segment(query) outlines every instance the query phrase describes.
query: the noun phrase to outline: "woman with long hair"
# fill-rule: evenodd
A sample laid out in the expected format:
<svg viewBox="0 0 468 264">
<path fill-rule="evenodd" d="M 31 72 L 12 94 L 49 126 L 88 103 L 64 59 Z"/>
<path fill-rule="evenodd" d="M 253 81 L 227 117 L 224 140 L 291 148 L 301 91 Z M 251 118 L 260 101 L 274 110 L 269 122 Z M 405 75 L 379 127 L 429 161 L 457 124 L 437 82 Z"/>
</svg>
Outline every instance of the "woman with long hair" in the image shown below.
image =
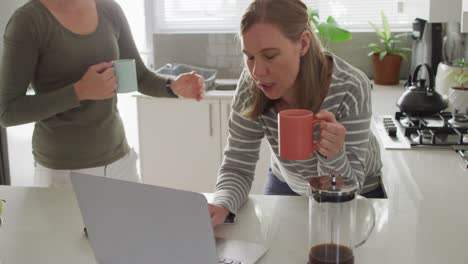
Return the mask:
<svg viewBox="0 0 468 264">
<path fill-rule="evenodd" d="M 235 214 L 245 201 L 251 188 L 262 139 L 266 137 L 272 150 L 271 165 L 265 188 L 265 194 L 286 195 L 306 195 L 308 190 L 308 179 L 337 172 L 345 178 L 356 180 L 359 184 L 361 193 L 370 197 L 382 195 L 381 182 L 381 164 L 379 147 L 375 137 L 370 130 L 371 108 L 371 82 L 362 72 L 331 53 L 325 51 L 310 25 L 306 5 L 300 0 L 254 0 L 248 7 L 241 20 L 240 37 L 246 68 L 242 74 L 236 91 L 229 123 L 229 136 L 218 178 L 213 203 L 209 205 L 213 226 L 221 224 L 229 213 Z M 318 138 L 314 155 L 310 159 L 298 161 L 280 159 L 278 151 L 278 112 L 289 109 L 307 109 L 316 113 L 316 118 L 321 120 L 316 138 Z"/>
</svg>

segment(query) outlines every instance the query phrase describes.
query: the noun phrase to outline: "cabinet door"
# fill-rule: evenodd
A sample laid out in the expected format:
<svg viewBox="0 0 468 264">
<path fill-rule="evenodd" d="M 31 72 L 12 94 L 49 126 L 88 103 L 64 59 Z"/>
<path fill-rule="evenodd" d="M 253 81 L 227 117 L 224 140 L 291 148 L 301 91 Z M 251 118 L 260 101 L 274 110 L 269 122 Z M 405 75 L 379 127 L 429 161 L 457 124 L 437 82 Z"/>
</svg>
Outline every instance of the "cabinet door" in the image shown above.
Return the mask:
<svg viewBox="0 0 468 264">
<path fill-rule="evenodd" d="M 250 194 L 263 194 L 264 185 L 268 171 L 270 167 L 270 157 L 271 153 L 269 145 L 266 138 L 264 138 L 261 143 L 259 160 L 257 163 L 255 174 L 255 178 L 252 187 Z M 232 98 L 228 98 L 224 99 L 221 99 L 221 153 L 222 155 L 227 142 L 227 137 L 229 132 L 228 123 L 230 113 L 231 109 L 231 102 Z"/>
<path fill-rule="evenodd" d="M 148 184 L 199 192 L 213 192 L 220 163 L 219 145 L 220 147 L 219 100 L 206 99 L 200 102 L 191 100 L 179 99 L 139 97 L 137 100 L 141 170 L 143 181 Z"/>
</svg>

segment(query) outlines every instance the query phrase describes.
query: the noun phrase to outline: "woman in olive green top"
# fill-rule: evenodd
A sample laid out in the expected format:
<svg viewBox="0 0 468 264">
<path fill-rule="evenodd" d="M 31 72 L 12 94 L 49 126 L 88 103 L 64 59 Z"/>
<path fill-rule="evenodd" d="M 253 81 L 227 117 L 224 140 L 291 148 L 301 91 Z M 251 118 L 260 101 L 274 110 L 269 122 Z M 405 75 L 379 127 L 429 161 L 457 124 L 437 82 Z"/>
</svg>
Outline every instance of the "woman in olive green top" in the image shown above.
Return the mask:
<svg viewBox="0 0 468 264">
<path fill-rule="evenodd" d="M 203 94 L 203 78 L 195 73 L 182 74 L 172 81 L 149 71 L 142 62 L 132 37 L 128 23 L 119 5 L 114 0 L 31 0 L 13 14 L 6 27 L 4 38 L 4 48 L 0 68 L 0 124 L 5 127 L 35 122 L 32 144 L 36 166 L 35 181 L 37 185 L 68 185 L 70 170 L 76 170 L 92 174 L 139 181 L 136 169 L 136 155 L 127 144 L 124 129 L 117 107 L 116 88 L 117 84 L 111 61 L 118 59 L 136 59 L 138 91 L 149 96 L 174 97 L 178 96 L 200 100 Z M 26 94 L 29 84 L 33 87 L 35 95 Z"/>
</svg>

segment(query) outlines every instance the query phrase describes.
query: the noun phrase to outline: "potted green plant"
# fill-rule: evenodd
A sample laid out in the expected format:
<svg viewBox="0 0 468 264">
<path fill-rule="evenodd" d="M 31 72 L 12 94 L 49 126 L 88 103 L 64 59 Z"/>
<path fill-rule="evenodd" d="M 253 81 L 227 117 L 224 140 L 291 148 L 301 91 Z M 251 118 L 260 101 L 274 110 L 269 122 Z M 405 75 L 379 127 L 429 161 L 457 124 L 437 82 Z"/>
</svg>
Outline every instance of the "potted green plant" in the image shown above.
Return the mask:
<svg viewBox="0 0 468 264">
<path fill-rule="evenodd" d="M 445 81 L 450 85 L 448 93 L 448 98 L 450 111 L 454 112 L 456 114 L 468 114 L 468 62 L 465 62 L 464 58 L 458 58 L 453 62 L 448 75 L 448 80 Z"/>
<path fill-rule="evenodd" d="M 380 40 L 380 44 L 374 43 L 370 43 L 368 46 L 371 51 L 368 55 L 373 58 L 374 70 L 374 81 L 376 84 L 389 85 L 394 85 L 399 83 L 400 77 L 399 78 L 401 61 L 406 58 L 407 53 L 411 51 L 409 48 L 400 48 L 395 45 L 401 42 L 399 38 L 407 35 L 407 33 L 392 35 L 387 17 L 382 10 L 381 12 L 382 26 L 384 30 L 381 30 L 373 23 L 369 21 L 369 23 L 374 30 Z"/>
<path fill-rule="evenodd" d="M 351 33 L 347 30 L 339 26 L 335 19 L 329 15 L 326 21 L 320 21 L 319 13 L 317 9 L 313 9 L 310 7 L 308 7 L 309 18 L 311 22 L 315 27 L 319 36 L 321 37 L 322 41 L 344 42 L 352 39 Z M 324 43 L 326 47 L 328 43 Z"/>
<path fill-rule="evenodd" d="M 464 58 L 457 58 L 452 64 L 453 68 L 449 75 L 453 79 L 454 83 L 453 82 L 452 87 L 455 87 L 463 89 L 468 89 L 468 62 L 465 62 Z"/>
</svg>

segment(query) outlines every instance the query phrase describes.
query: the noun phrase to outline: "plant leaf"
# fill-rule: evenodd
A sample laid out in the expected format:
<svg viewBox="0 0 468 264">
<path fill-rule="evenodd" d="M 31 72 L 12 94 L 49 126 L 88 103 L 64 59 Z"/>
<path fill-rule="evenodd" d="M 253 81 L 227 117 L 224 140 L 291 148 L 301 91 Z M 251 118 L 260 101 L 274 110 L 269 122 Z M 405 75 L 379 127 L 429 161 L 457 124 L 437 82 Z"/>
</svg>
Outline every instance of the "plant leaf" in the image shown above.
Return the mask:
<svg viewBox="0 0 468 264">
<path fill-rule="evenodd" d="M 376 52 L 372 51 L 368 53 L 369 58 L 370 57 L 374 55 L 376 53 L 378 52 Z"/>
<path fill-rule="evenodd" d="M 307 10 L 308 10 L 309 18 L 315 17 L 320 18 L 318 9 L 313 9 L 312 7 L 308 7 Z"/>
<path fill-rule="evenodd" d="M 401 57 L 402 57 L 403 60 L 407 60 L 407 55 L 405 53 L 401 52 L 396 52 L 391 54 L 397 55 Z"/>
<path fill-rule="evenodd" d="M 319 34 L 335 42 L 343 42 L 352 39 L 351 33 L 348 31 L 339 27 L 335 24 L 321 23 L 317 28 L 319 32 Z"/>
<path fill-rule="evenodd" d="M 310 7 L 308 7 L 308 10 L 309 18 L 315 26 L 315 27 L 319 27 L 318 26 L 320 22 L 319 21 L 319 14 L 318 9 L 313 9 Z"/>
<path fill-rule="evenodd" d="M 405 37 L 409 35 L 409 33 L 402 33 L 394 35 L 394 38 L 400 38 Z"/>
<path fill-rule="evenodd" d="M 400 48 L 398 49 L 404 52 L 410 52 L 413 50 L 409 48 Z"/>
<path fill-rule="evenodd" d="M 318 19 L 315 17 L 314 16 L 311 20 L 313 23 L 316 29 L 318 27 L 320 23 Z"/>
<path fill-rule="evenodd" d="M 339 26 L 338 25 L 334 18 L 330 16 L 327 18 L 327 19 L 326 23 L 331 25 L 335 25 Z"/>
<path fill-rule="evenodd" d="M 464 74 L 460 75 L 458 79 L 460 81 L 457 81 L 461 84 L 459 85 L 462 85 L 468 82 L 468 74 Z"/>
<path fill-rule="evenodd" d="M 385 37 L 379 28 L 373 23 L 369 21 L 369 23 L 376 33 L 381 39 L 385 39 Z"/>
<path fill-rule="evenodd" d="M 374 43 L 370 43 L 368 46 L 369 48 L 372 52 L 373 53 L 380 53 L 382 50 L 382 48 L 378 45 Z"/>
<path fill-rule="evenodd" d="M 387 41 L 389 41 L 391 39 L 391 35 L 390 28 L 387 17 L 386 16 L 382 10 L 381 12 L 382 21 L 384 32 L 384 36 Z"/>
<path fill-rule="evenodd" d="M 387 54 L 387 51 L 384 51 L 380 53 L 379 56 L 380 61 L 382 61 Z"/>
<path fill-rule="evenodd" d="M 447 76 L 448 79 L 450 79 L 454 80 L 458 82 L 458 80 L 457 80 L 460 74 L 461 73 L 459 73 L 455 70 L 450 70 L 449 74 Z"/>
<path fill-rule="evenodd" d="M 459 66 L 463 66 L 463 67 L 468 65 L 468 63 L 465 62 L 464 58 L 457 58 L 456 60 L 455 58 L 455 63 Z"/>
<path fill-rule="evenodd" d="M 370 43 L 369 45 L 368 43 L 368 47 L 371 49 L 376 48 L 380 48 L 380 45 L 379 45 L 375 43 Z"/>
<path fill-rule="evenodd" d="M 319 35 L 321 42 L 326 41 L 343 42 L 352 39 L 352 35 L 349 31 L 345 29 L 340 27 L 335 19 L 331 15 L 327 18 L 326 22 L 320 22 L 319 15 L 319 9 L 313 9 L 310 5 L 307 9 L 309 16 L 310 21 L 313 23 Z"/>
</svg>

